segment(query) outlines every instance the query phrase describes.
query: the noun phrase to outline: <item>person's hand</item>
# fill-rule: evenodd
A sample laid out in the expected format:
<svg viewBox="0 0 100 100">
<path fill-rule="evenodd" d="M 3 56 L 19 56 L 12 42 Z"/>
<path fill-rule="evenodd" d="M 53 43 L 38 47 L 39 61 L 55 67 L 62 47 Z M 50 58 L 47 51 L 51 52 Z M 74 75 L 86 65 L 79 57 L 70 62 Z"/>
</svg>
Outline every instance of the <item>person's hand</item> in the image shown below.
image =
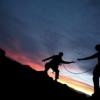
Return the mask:
<svg viewBox="0 0 100 100">
<path fill-rule="evenodd" d="M 42 62 L 45 62 L 45 60 L 42 60 Z"/>
<path fill-rule="evenodd" d="M 79 61 L 83 59 L 77 59 Z"/>
</svg>

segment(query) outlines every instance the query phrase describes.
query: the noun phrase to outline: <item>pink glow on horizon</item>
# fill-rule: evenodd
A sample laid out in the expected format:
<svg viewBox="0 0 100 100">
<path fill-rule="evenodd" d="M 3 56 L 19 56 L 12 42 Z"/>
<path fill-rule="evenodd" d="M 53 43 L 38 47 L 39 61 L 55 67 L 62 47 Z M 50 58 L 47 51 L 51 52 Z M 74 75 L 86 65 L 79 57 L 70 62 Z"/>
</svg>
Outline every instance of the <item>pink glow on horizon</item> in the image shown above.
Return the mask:
<svg viewBox="0 0 100 100">
<path fill-rule="evenodd" d="M 28 65 L 33 69 L 37 71 L 40 71 L 45 69 L 40 65 L 35 63 L 31 60 L 24 56 L 20 54 L 9 52 L 11 51 L 7 51 L 6 55 L 15 60 L 25 65 L 25 64 Z"/>
<path fill-rule="evenodd" d="M 75 89 L 85 93 L 89 95 L 91 95 L 93 92 L 93 87 L 90 86 L 86 84 L 73 79 L 69 78 L 70 77 L 60 76 L 58 81 L 61 83 L 63 83 Z M 6 55 L 15 60 L 25 65 L 25 64 L 28 65 L 33 69 L 37 71 L 41 71 L 42 70 L 43 72 L 44 69 L 45 68 L 40 65 L 35 63 L 30 59 L 29 59 L 26 57 L 20 54 L 16 53 L 12 53 L 11 51 L 7 51 L 6 54 Z M 54 80 L 54 74 L 53 74 L 49 72 L 49 74 L 52 78 L 53 77 Z M 68 65 L 71 66 L 73 65 Z M 78 68 L 77 70 L 79 70 Z"/>
</svg>

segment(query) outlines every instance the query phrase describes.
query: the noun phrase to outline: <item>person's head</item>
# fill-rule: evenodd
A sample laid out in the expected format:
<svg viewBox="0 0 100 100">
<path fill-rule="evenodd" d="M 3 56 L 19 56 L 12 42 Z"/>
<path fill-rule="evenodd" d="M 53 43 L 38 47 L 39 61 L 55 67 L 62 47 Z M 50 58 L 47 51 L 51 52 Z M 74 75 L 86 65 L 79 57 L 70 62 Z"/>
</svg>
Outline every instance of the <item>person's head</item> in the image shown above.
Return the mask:
<svg viewBox="0 0 100 100">
<path fill-rule="evenodd" d="M 100 52 L 100 44 L 97 44 L 95 47 L 96 50 Z"/>
<path fill-rule="evenodd" d="M 63 57 L 61 56 L 63 56 L 63 52 L 59 52 L 59 56 Z"/>
</svg>

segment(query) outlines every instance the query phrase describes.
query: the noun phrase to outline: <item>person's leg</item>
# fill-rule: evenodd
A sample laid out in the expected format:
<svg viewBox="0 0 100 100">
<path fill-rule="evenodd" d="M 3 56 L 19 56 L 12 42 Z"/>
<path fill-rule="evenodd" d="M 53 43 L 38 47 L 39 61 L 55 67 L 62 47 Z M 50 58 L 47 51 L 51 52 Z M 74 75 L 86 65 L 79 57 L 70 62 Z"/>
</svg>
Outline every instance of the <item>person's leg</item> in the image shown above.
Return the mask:
<svg viewBox="0 0 100 100">
<path fill-rule="evenodd" d="M 100 75 L 99 70 L 95 69 L 93 73 L 93 77 L 94 89 L 94 93 L 98 93 L 99 91 L 99 79 Z"/>
<path fill-rule="evenodd" d="M 45 64 L 45 68 L 44 72 L 48 73 L 46 72 L 48 71 L 50 67 L 49 64 Z"/>
<path fill-rule="evenodd" d="M 99 76 L 95 75 L 93 77 L 94 89 L 94 93 L 97 93 L 99 90 Z"/>
<path fill-rule="evenodd" d="M 57 68 L 55 71 L 55 80 L 56 82 L 59 77 L 59 70 Z"/>
</svg>

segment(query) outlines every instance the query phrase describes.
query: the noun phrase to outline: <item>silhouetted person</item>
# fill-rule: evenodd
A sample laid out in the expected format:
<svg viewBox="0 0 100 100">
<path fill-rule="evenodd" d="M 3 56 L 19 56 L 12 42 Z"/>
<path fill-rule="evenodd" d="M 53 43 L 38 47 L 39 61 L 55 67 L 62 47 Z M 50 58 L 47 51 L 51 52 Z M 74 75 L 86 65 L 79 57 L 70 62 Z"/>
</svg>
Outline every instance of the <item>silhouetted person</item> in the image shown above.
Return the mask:
<svg viewBox="0 0 100 100">
<path fill-rule="evenodd" d="M 93 76 L 94 90 L 94 94 L 98 94 L 100 91 L 99 84 L 100 70 L 100 44 L 99 44 L 95 46 L 95 48 L 97 51 L 98 52 L 88 57 L 82 58 L 77 60 L 86 60 L 96 58 L 98 59 L 98 63 L 95 67 L 93 71 Z"/>
<path fill-rule="evenodd" d="M 41 60 L 44 61 L 51 60 L 45 64 L 45 72 L 48 73 L 46 72 L 50 69 L 48 68 L 53 68 L 51 69 L 55 72 L 56 76 L 55 74 L 55 79 L 56 81 L 59 77 L 59 73 L 58 66 L 62 64 L 66 64 L 75 63 L 73 62 L 64 61 L 62 60 L 63 52 L 61 52 L 57 55 L 54 55 L 48 58 Z"/>
</svg>

